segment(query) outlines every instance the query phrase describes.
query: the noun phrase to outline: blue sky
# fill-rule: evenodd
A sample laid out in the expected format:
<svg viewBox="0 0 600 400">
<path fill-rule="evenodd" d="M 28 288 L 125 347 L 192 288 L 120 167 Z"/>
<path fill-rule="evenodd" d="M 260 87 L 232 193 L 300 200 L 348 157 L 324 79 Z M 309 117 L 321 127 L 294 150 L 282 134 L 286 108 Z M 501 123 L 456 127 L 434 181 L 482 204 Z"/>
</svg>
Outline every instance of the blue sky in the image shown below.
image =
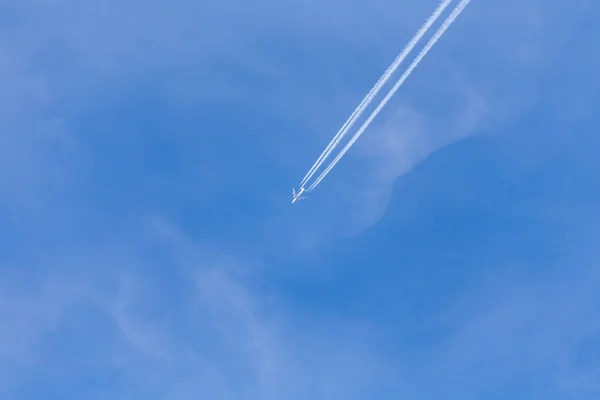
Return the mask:
<svg viewBox="0 0 600 400">
<path fill-rule="evenodd" d="M 594 77 L 600 63 L 596 50 L 600 4 L 590 0 L 567 2 L 535 0 L 473 1 L 348 154 L 307 200 L 291 206 L 291 191 L 367 91 L 436 6 L 435 0 L 376 1 L 353 4 L 337 0 L 273 1 L 110 1 L 101 2 L 8 0 L 0 5 L 0 269 L 0 397 L 8 399 L 411 399 L 597 399 L 600 392 L 599 242 L 600 190 L 598 148 L 600 85 Z"/>
</svg>

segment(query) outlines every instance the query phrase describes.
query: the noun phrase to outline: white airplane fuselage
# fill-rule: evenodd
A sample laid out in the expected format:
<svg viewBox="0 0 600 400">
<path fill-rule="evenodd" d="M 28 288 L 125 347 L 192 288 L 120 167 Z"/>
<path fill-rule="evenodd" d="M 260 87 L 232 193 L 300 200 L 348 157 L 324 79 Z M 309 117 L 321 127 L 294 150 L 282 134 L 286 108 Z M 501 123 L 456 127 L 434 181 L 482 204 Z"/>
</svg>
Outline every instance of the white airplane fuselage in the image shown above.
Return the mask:
<svg viewBox="0 0 600 400">
<path fill-rule="evenodd" d="M 300 196 L 306 191 L 306 189 L 302 187 L 298 193 L 297 194 L 294 188 L 293 191 L 293 196 L 292 203 L 294 203 L 298 200 L 301 200 L 305 198 L 305 197 Z"/>
</svg>

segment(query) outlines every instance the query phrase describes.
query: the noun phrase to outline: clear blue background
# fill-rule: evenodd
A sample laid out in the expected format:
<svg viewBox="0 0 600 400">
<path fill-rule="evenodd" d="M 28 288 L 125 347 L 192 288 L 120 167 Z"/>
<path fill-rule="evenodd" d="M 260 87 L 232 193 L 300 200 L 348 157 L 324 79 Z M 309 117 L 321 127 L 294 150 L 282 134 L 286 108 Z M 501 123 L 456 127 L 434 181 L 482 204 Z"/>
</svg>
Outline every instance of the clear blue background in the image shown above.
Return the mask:
<svg viewBox="0 0 600 400">
<path fill-rule="evenodd" d="M 140 1 L 10 0 L 0 3 L 0 397 L 4 399 L 545 399 L 597 399 L 600 394 L 600 177 L 600 106 L 598 1 L 474 0 L 358 142 L 307 200 L 291 205 L 291 192 L 350 113 L 438 3 L 434 0 L 348 2 L 339 0 L 273 1 Z"/>
</svg>

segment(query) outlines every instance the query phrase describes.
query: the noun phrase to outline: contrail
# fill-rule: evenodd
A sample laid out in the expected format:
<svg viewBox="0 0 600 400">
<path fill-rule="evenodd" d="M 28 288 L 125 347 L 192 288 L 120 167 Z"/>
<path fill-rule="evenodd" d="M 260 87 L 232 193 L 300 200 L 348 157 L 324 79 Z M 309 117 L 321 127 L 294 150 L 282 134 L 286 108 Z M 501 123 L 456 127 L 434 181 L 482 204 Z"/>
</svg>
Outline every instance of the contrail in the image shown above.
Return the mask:
<svg viewBox="0 0 600 400">
<path fill-rule="evenodd" d="M 380 90 L 382 86 L 386 84 L 389 79 L 423 36 L 435 22 L 453 0 L 444 0 L 428 19 L 384 73 L 346 121 L 308 172 L 299 185 L 301 188 L 313 176 L 340 141 L 346 134 Z"/>
<path fill-rule="evenodd" d="M 406 80 L 421 61 L 465 8 L 469 4 L 471 0 L 462 0 L 447 18 L 442 25 L 418 55 L 386 96 L 363 124 L 354 136 L 338 155 L 309 188 L 308 191 L 312 191 L 324 178 L 337 163 L 360 136 L 390 99 Z"/>
</svg>

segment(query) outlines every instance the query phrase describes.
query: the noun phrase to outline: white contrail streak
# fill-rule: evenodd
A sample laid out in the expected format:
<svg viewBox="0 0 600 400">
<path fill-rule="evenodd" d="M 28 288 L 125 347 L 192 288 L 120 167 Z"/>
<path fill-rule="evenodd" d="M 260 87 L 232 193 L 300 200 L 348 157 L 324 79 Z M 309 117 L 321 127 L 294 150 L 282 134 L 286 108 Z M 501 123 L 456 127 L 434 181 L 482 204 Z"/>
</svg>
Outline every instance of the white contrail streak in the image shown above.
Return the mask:
<svg viewBox="0 0 600 400">
<path fill-rule="evenodd" d="M 346 134 L 380 90 L 382 86 L 386 84 L 389 79 L 423 36 L 435 22 L 453 0 L 444 0 L 413 37 L 402 51 L 384 73 L 343 125 L 300 183 L 300 188 L 313 176 L 340 141 Z"/>
<path fill-rule="evenodd" d="M 418 55 L 386 96 L 363 124 L 354 136 L 337 156 L 309 188 L 308 191 L 313 190 L 324 178 L 337 163 L 360 136 L 390 99 L 406 80 L 421 61 L 470 2 L 472 0 L 462 0 L 447 18 L 442 25 Z"/>
</svg>

